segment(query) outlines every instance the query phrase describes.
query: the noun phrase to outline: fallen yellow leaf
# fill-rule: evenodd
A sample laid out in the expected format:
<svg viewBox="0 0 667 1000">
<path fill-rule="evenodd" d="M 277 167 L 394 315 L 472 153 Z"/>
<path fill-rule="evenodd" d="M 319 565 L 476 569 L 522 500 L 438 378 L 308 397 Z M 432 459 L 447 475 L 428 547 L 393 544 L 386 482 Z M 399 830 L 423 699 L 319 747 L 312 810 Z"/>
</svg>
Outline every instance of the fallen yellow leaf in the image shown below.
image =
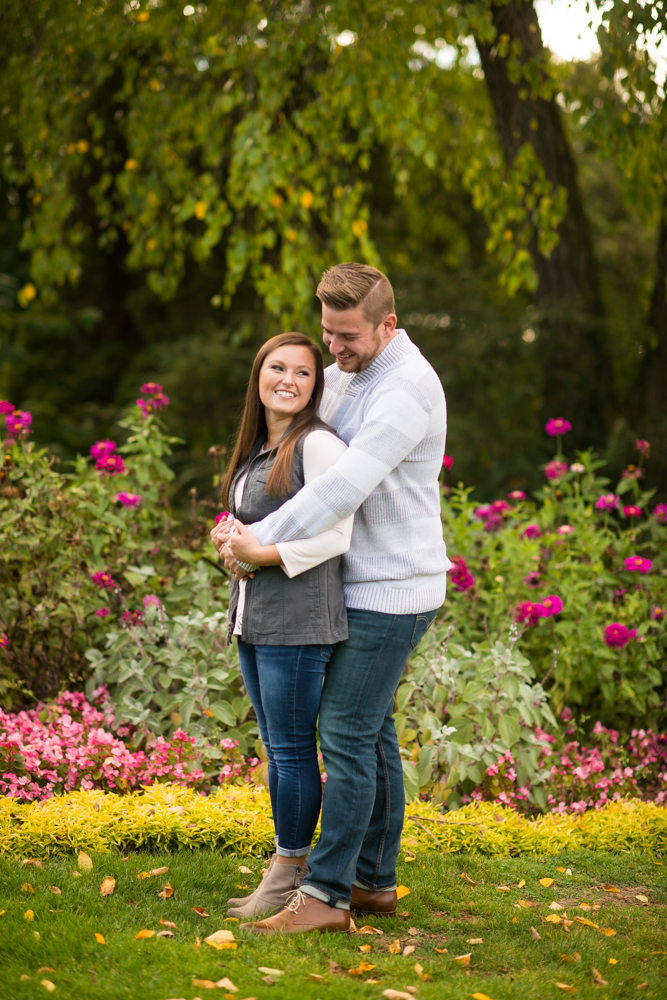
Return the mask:
<svg viewBox="0 0 667 1000">
<path fill-rule="evenodd" d="M 571 955 L 562 953 L 560 957 L 562 961 L 570 963 L 577 963 L 581 961 L 581 956 L 577 951 Z"/>
<path fill-rule="evenodd" d="M 160 918 L 159 922 L 162 926 L 170 928 L 177 929 L 177 925 L 174 922 Z"/>
<path fill-rule="evenodd" d="M 466 954 L 454 957 L 454 961 L 458 963 L 459 965 L 464 966 L 469 966 L 472 954 L 471 952 Z"/>
<path fill-rule="evenodd" d="M 396 894 L 397 892 L 397 900 L 399 900 L 410 894 L 411 890 L 407 887 L 401 885 L 397 887 Z"/>
<path fill-rule="evenodd" d="M 389 947 L 388 950 L 390 954 L 399 954 L 401 950 L 400 942 L 399 939 L 395 939 Z"/>
<path fill-rule="evenodd" d="M 25 859 L 21 861 L 21 866 L 29 865 L 33 866 L 37 868 L 42 869 L 43 868 L 43 864 L 41 860 L 33 859 Z"/>
<path fill-rule="evenodd" d="M 361 962 L 359 966 L 355 968 L 347 970 L 349 975 L 361 975 L 372 970 L 378 966 L 369 963 Z"/>
<path fill-rule="evenodd" d="M 2 909 L 4 910 L 0 910 L 0 916 L 4 915 L 6 912 L 6 910 Z"/>
<path fill-rule="evenodd" d="M 172 887 L 168 881 L 164 887 L 162 891 L 157 894 L 159 898 L 163 898 L 165 899 L 170 898 L 174 895 L 174 891 Z"/>
<path fill-rule="evenodd" d="M 606 936 L 611 937 L 616 936 L 616 930 L 606 927 L 602 927 L 604 928 L 599 928 L 600 932 Z"/>
<path fill-rule="evenodd" d="M 41 936 L 39 931 L 33 931 L 34 936 L 36 940 L 40 940 Z"/>
<path fill-rule="evenodd" d="M 310 973 L 308 977 L 319 983 L 324 983 L 326 978 L 322 975 L 314 973 Z"/>
<path fill-rule="evenodd" d="M 22 891 L 23 891 L 29 894 L 34 894 L 34 890 L 33 886 L 29 883 L 25 882 L 22 886 Z"/>
<path fill-rule="evenodd" d="M 660 861 L 654 861 L 656 862 L 652 862 L 656 865 L 660 865 L 664 864 Z"/>
<path fill-rule="evenodd" d="M 358 934 L 370 935 L 375 934 L 381 935 L 384 933 L 381 929 L 374 927 L 370 925 L 365 925 L 355 931 Z"/>
<path fill-rule="evenodd" d="M 416 945 L 406 945 L 402 952 L 403 956 L 408 956 L 413 953 L 416 949 Z"/>
<path fill-rule="evenodd" d="M 483 939 L 481 938 L 469 938 L 471 939 L 466 939 L 466 943 L 471 944 L 479 944 L 483 943 Z"/>
<path fill-rule="evenodd" d="M 634 897 L 638 900 L 643 903 L 648 903 L 649 901 L 647 897 L 642 894 L 638 894 Z"/>
<path fill-rule="evenodd" d="M 207 918 L 209 915 L 203 907 L 195 906 L 191 908 L 197 915 L 203 918 Z"/>
<path fill-rule="evenodd" d="M 205 943 L 218 950 L 233 949 L 237 949 L 237 944 L 231 931 L 225 929 L 221 929 L 213 933 L 204 939 Z"/>
<path fill-rule="evenodd" d="M 584 925 L 592 927 L 599 930 L 599 925 L 591 921 L 586 918 L 576 916 L 572 919 L 577 922 Z"/>
<path fill-rule="evenodd" d="M 596 967 L 591 967 L 591 971 L 593 978 L 594 984 L 604 986 L 608 985 L 608 981 L 603 978 L 601 974 Z"/>
<path fill-rule="evenodd" d="M 515 905 L 524 908 L 529 908 L 539 905 L 531 901 L 522 900 L 518 900 Z"/>
<path fill-rule="evenodd" d="M 276 976 L 280 976 L 284 975 L 284 970 L 280 970 L 272 968 L 266 967 L 258 967 L 258 971 L 262 972 L 266 974 Z"/>
<path fill-rule="evenodd" d="M 476 885 L 476 882 L 471 879 L 467 874 L 468 873 L 463 872 L 459 877 L 465 881 L 469 884 L 474 885 Z"/>
<path fill-rule="evenodd" d="M 52 981 L 45 979 L 40 981 L 41 985 L 45 988 L 47 992 L 52 992 L 56 990 L 56 986 Z"/>
<path fill-rule="evenodd" d="M 229 978 L 225 977 L 216 982 L 216 987 L 226 989 L 233 993 L 238 992 L 238 989 Z"/>
<path fill-rule="evenodd" d="M 434 950 L 438 953 L 441 954 L 448 954 L 448 949 L 440 949 L 436 947 Z"/>
<path fill-rule="evenodd" d="M 537 931 L 535 927 L 531 926 L 531 935 L 533 940 L 537 941 L 542 940 L 542 938 L 538 931 Z"/>
<path fill-rule="evenodd" d="M 359 950 L 363 953 L 367 953 L 371 951 L 371 945 L 366 945 L 358 946 Z"/>
<path fill-rule="evenodd" d="M 148 874 L 150 876 L 156 876 L 164 874 L 169 870 L 168 866 L 165 866 L 151 870 Z"/>
<path fill-rule="evenodd" d="M 169 930 L 163 930 L 158 932 L 156 936 L 158 938 L 173 938 L 174 936 L 173 931 Z"/>
<path fill-rule="evenodd" d="M 52 973 L 56 971 L 54 968 L 47 966 L 42 966 L 37 969 L 37 974 Z"/>
<path fill-rule="evenodd" d="M 613 958 L 609 958 L 609 964 L 618 964 L 618 960 L 617 959 L 612 957 Z"/>
<path fill-rule="evenodd" d="M 473 1000 L 493 1000 L 489 996 L 485 994 L 480 992 L 475 992 L 477 993 L 472 994 Z"/>
<path fill-rule="evenodd" d="M 554 879 L 550 878 L 541 878 L 539 881 L 542 886 L 547 887 L 551 886 L 554 882 Z"/>
<path fill-rule="evenodd" d="M 252 869 L 246 866 L 242 865 L 237 868 L 237 872 L 238 871 L 244 874 L 252 874 Z"/>
<path fill-rule="evenodd" d="M 34 912 L 30 909 L 29 909 L 25 911 L 24 916 L 24 920 L 30 922 L 34 920 Z"/>
<path fill-rule="evenodd" d="M 93 867 L 93 863 L 91 857 L 85 852 L 79 850 L 78 857 L 78 867 L 83 871 L 91 871 Z"/>
<path fill-rule="evenodd" d="M 525 886 L 526 884 L 526 880 L 522 878 L 518 884 L 517 888 L 519 888 L 519 889 Z"/>
<path fill-rule="evenodd" d="M 620 891 L 618 888 L 610 884 L 606 884 L 602 886 L 602 889 L 607 892 L 611 892 L 615 893 Z"/>
<path fill-rule="evenodd" d="M 564 983 L 556 982 L 555 985 L 558 988 L 567 992 L 572 993 L 576 992 L 576 987 Z"/>
<path fill-rule="evenodd" d="M 105 897 L 110 896 L 114 891 L 116 883 L 115 878 L 111 877 L 105 877 L 100 887 L 100 896 Z"/>
<path fill-rule="evenodd" d="M 410 993 L 399 991 L 394 989 L 388 988 L 383 991 L 381 995 L 387 998 L 387 1000 L 412 1000 L 412 996 Z"/>
<path fill-rule="evenodd" d="M 638 990 L 646 988 L 649 984 L 648 981 L 646 981 L 642 983 L 637 985 L 636 988 Z"/>
<path fill-rule="evenodd" d="M 204 989 L 216 989 L 216 984 L 214 981 L 195 978 L 193 977 L 192 981 L 194 986 Z"/>
<path fill-rule="evenodd" d="M 150 877 L 150 873 L 145 871 L 140 871 L 142 872 L 137 873 L 136 878 L 140 880 L 142 880 Z"/>
<path fill-rule="evenodd" d="M 99 944 L 106 945 L 106 942 L 104 937 L 101 933 L 95 932 L 94 936 L 96 940 Z"/>
<path fill-rule="evenodd" d="M 511 890 L 509 887 L 505 886 L 496 886 L 497 891 L 506 892 L 510 892 Z"/>
<path fill-rule="evenodd" d="M 566 869 L 563 867 L 562 866 L 558 866 L 556 869 L 558 872 L 565 873 Z"/>
<path fill-rule="evenodd" d="M 150 938 L 155 935 L 156 931 L 147 929 L 143 929 L 135 935 L 135 939 L 138 940 Z"/>
<path fill-rule="evenodd" d="M 545 918 L 546 922 L 554 924 L 558 924 L 562 923 L 562 918 L 556 914 L 551 914 Z"/>
</svg>

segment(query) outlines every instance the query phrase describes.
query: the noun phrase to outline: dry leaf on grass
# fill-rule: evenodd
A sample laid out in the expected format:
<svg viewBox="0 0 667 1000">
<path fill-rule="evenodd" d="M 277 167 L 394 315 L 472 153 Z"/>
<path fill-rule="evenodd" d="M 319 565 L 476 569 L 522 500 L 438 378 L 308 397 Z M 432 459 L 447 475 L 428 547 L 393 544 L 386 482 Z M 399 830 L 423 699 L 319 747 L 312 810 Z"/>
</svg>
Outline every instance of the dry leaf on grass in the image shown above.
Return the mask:
<svg viewBox="0 0 667 1000">
<path fill-rule="evenodd" d="M 515 906 L 526 908 L 530 908 L 538 905 L 537 903 L 530 901 L 522 900 L 518 900 Z"/>
<path fill-rule="evenodd" d="M 526 881 L 525 879 L 521 879 L 517 886 L 519 889 L 525 886 L 526 885 Z"/>
<path fill-rule="evenodd" d="M 21 866 L 29 865 L 33 866 L 37 868 L 42 869 L 43 865 L 42 861 L 37 859 L 25 859 L 21 861 Z"/>
<path fill-rule="evenodd" d="M 24 920 L 30 922 L 34 920 L 34 912 L 30 909 L 29 909 L 25 911 L 24 916 Z"/>
<path fill-rule="evenodd" d="M 56 986 L 52 981 L 45 979 L 40 981 L 42 986 L 48 991 L 46 992 L 52 992 L 56 990 Z"/>
<path fill-rule="evenodd" d="M 609 964 L 618 964 L 618 960 L 615 958 L 611 957 L 610 959 L 609 957 Z"/>
<path fill-rule="evenodd" d="M 552 901 L 549 906 L 549 909 L 556 911 L 560 911 L 564 909 L 562 905 L 555 901 Z"/>
<path fill-rule="evenodd" d="M 237 871 L 241 872 L 243 874 L 252 874 L 252 869 L 246 866 L 242 865 L 237 868 Z"/>
<path fill-rule="evenodd" d="M 167 882 L 161 892 L 158 893 L 158 898 L 162 898 L 165 899 L 170 898 L 174 895 L 174 891 L 172 886 Z"/>
<path fill-rule="evenodd" d="M 229 978 L 225 977 L 216 982 L 216 987 L 226 989 L 233 993 L 238 992 L 238 989 Z"/>
<path fill-rule="evenodd" d="M 621 891 L 616 887 L 610 884 L 606 884 L 601 886 L 601 887 L 604 891 L 609 892 L 616 893 Z"/>
<path fill-rule="evenodd" d="M 602 934 L 608 937 L 616 936 L 616 930 L 606 927 L 600 927 L 599 929 Z"/>
<path fill-rule="evenodd" d="M 484 939 L 480 938 L 469 938 L 471 939 L 466 939 L 466 943 L 471 944 L 482 944 Z"/>
<path fill-rule="evenodd" d="M 364 979 L 364 983 L 368 985 L 376 985 L 382 982 L 378 979 L 370 978 L 365 980 Z"/>
<path fill-rule="evenodd" d="M 397 900 L 399 900 L 410 894 L 411 890 L 407 887 L 402 885 L 397 887 Z"/>
<path fill-rule="evenodd" d="M 388 988 L 383 991 L 381 995 L 387 998 L 387 1000 L 412 1000 L 411 994 L 406 992 L 399 991 L 394 989 Z"/>
<path fill-rule="evenodd" d="M 608 981 L 604 979 L 599 971 L 595 967 L 591 967 L 591 971 L 593 978 L 594 984 L 604 986 L 608 985 Z"/>
<path fill-rule="evenodd" d="M 556 982 L 555 985 L 558 988 L 566 992 L 572 993 L 576 992 L 576 987 L 574 986 L 558 982 Z"/>
<path fill-rule="evenodd" d="M 112 895 L 114 891 L 116 883 L 115 878 L 111 877 L 105 877 L 103 881 L 100 886 L 100 896 L 105 897 Z"/>
<path fill-rule="evenodd" d="M 40 940 L 41 936 L 39 931 L 33 931 L 34 936 L 36 940 Z"/>
<path fill-rule="evenodd" d="M 642 983 L 637 985 L 635 989 L 639 990 L 646 988 L 649 984 L 648 981 L 646 981 Z"/>
<path fill-rule="evenodd" d="M 485 994 L 480 992 L 475 992 L 477 993 L 472 994 L 473 1000 L 493 1000 L 489 996 Z"/>
<path fill-rule="evenodd" d="M 573 918 L 575 922 L 598 929 L 599 929 L 599 925 L 591 921 L 586 918 L 576 916 Z"/>
<path fill-rule="evenodd" d="M 95 931 L 94 936 L 96 940 L 99 944 L 106 945 L 106 941 L 104 937 L 101 933 Z"/>
<path fill-rule="evenodd" d="M 192 981 L 194 986 L 204 989 L 216 989 L 216 984 L 214 981 L 195 978 L 193 977 Z"/>
<path fill-rule="evenodd" d="M 204 939 L 206 944 L 218 950 L 232 949 L 233 950 L 237 948 L 237 944 L 231 931 L 225 929 L 221 929 L 208 936 Z"/>
<path fill-rule="evenodd" d="M 51 885 L 50 887 L 49 885 L 49 890 L 55 895 L 61 895 L 61 889 L 55 885 Z"/>
<path fill-rule="evenodd" d="M 148 876 L 156 876 L 164 874 L 170 869 L 167 865 L 162 867 L 151 870 L 148 874 Z"/>
<path fill-rule="evenodd" d="M 406 989 L 410 994 L 416 995 L 419 993 L 419 989 L 417 987 L 413 986 L 407 986 Z"/>
<path fill-rule="evenodd" d="M 551 886 L 554 882 L 554 879 L 550 878 L 542 878 L 538 880 L 540 881 L 539 882 L 542 886 L 547 887 Z"/>
<path fill-rule="evenodd" d="M 77 860 L 79 868 L 83 871 L 91 871 L 93 867 L 93 863 L 91 857 L 85 852 L 79 851 Z"/>
<path fill-rule="evenodd" d="M 561 961 L 569 963 L 577 963 L 581 961 L 581 956 L 578 952 L 574 952 L 573 955 L 565 954 L 560 954 Z"/>
<path fill-rule="evenodd" d="M 203 918 L 208 918 L 209 914 L 205 910 L 203 907 L 195 906 L 191 908 L 197 915 Z"/>
<path fill-rule="evenodd" d="M 416 936 L 420 933 L 419 932 L 418 928 L 414 927 L 410 927 L 407 932 L 410 936 Z"/>
<path fill-rule="evenodd" d="M 360 952 L 365 953 L 369 953 L 371 950 L 371 945 L 361 945 L 363 946 L 358 946 Z"/>
<path fill-rule="evenodd" d="M 322 974 L 311 973 L 307 975 L 309 979 L 310 978 L 314 980 L 319 983 L 321 983 L 325 982 L 325 978 Z"/>
<path fill-rule="evenodd" d="M 140 872 L 136 874 L 136 879 L 142 880 L 151 877 L 149 872 L 143 871 Z"/>
<path fill-rule="evenodd" d="M 42 966 L 37 969 L 37 974 L 52 973 L 56 971 L 54 968 L 47 966 Z"/>
<path fill-rule="evenodd" d="M 561 924 L 563 921 L 561 917 L 556 914 L 551 914 L 545 918 L 546 922 L 554 924 Z"/>
<path fill-rule="evenodd" d="M 389 946 L 388 950 L 390 954 L 399 954 L 401 950 L 401 947 L 399 939 L 395 939 Z"/>
<path fill-rule="evenodd" d="M 173 922 L 165 919 L 160 918 L 159 923 L 163 926 L 169 928 L 177 929 L 177 925 Z"/>
<path fill-rule="evenodd" d="M 454 957 L 454 961 L 458 963 L 461 966 L 466 966 L 470 965 L 470 961 L 473 953 L 468 953 L 458 956 Z"/>
<path fill-rule="evenodd" d="M 22 891 L 23 891 L 29 894 L 34 894 L 34 887 L 29 883 L 27 882 L 22 885 Z"/>
<path fill-rule="evenodd" d="M 531 930 L 532 939 L 536 941 L 538 941 L 542 940 L 542 937 L 535 928 L 536 927 L 531 926 L 530 930 Z"/>
<path fill-rule="evenodd" d="M 374 927 L 370 925 L 365 925 L 360 928 L 356 930 L 356 933 L 362 935 L 370 935 L 374 934 L 381 935 L 384 933 L 381 929 Z"/>
<path fill-rule="evenodd" d="M 474 885 L 478 884 L 470 878 L 467 874 L 468 873 L 462 872 L 459 877 L 469 884 Z"/>
<path fill-rule="evenodd" d="M 167 930 L 162 930 L 156 934 L 156 937 L 161 938 L 173 938 L 174 936 L 173 931 Z"/>
<path fill-rule="evenodd" d="M 558 872 L 565 873 L 566 869 L 563 867 L 562 866 L 558 866 L 556 869 Z"/>
<path fill-rule="evenodd" d="M 280 976 L 284 975 L 284 970 L 280 970 L 272 968 L 266 967 L 258 967 L 258 971 L 262 972 L 268 975 L 275 976 Z"/>
<path fill-rule="evenodd" d="M 348 975 L 362 975 L 368 972 L 377 967 L 376 965 L 363 962 L 361 962 L 359 966 L 348 970 Z"/>
<path fill-rule="evenodd" d="M 415 965 L 415 972 L 419 979 L 426 982 L 431 980 L 432 978 L 429 974 L 425 973 L 421 964 L 418 961 Z"/>
<path fill-rule="evenodd" d="M 403 956 L 408 956 L 413 953 L 416 949 L 417 948 L 413 945 L 408 945 L 404 947 L 402 952 Z"/>
<path fill-rule="evenodd" d="M 638 900 L 643 903 L 648 903 L 649 901 L 647 897 L 642 894 L 638 894 L 634 897 Z"/>
<path fill-rule="evenodd" d="M 504 886 L 496 886 L 497 891 L 504 892 L 509 892 L 511 891 L 510 887 Z"/>
<path fill-rule="evenodd" d="M 154 936 L 156 932 L 153 930 L 143 929 L 135 935 L 135 939 L 138 940 L 146 939 L 150 938 Z"/>
<path fill-rule="evenodd" d="M 442 954 L 448 954 L 448 949 L 440 949 L 436 947 L 435 950 L 437 953 Z"/>
<path fill-rule="evenodd" d="M 80 872 L 74 871 L 71 872 L 72 877 L 78 878 L 82 877 Z"/>
<path fill-rule="evenodd" d="M 262 977 L 263 982 L 271 987 L 275 982 L 274 978 L 270 975 L 265 975 L 267 976 Z"/>
<path fill-rule="evenodd" d="M 336 975 L 340 974 L 341 970 L 341 966 L 337 961 L 333 960 L 329 960 L 329 970 L 331 974 Z"/>
</svg>

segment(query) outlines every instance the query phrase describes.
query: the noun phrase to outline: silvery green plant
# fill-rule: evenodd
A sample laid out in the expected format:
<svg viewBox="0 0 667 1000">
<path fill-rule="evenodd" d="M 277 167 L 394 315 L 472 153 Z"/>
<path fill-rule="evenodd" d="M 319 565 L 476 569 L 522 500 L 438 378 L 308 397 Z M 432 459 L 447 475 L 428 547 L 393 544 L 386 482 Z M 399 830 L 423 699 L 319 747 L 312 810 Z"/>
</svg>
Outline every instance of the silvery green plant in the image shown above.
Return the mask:
<svg viewBox="0 0 667 1000">
<path fill-rule="evenodd" d="M 518 651 L 516 626 L 512 626 L 507 641 L 496 640 L 474 645 L 472 651 L 456 644 L 448 645 L 449 634 L 442 625 L 425 640 L 396 696 L 396 726 L 403 749 L 406 798 L 411 802 L 419 793 L 429 792 L 432 798 L 454 809 L 460 804 L 462 795 L 469 795 L 484 782 L 493 784 L 494 775 L 488 775 L 509 752 L 516 774 L 518 787 L 525 788 L 529 802 L 540 809 L 546 808 L 546 795 L 542 787 L 550 772 L 539 765 L 544 743 L 539 737 L 539 730 L 557 726 L 543 686 L 535 681 L 535 674 L 528 660 Z M 500 794 L 502 782 L 496 781 Z"/>
</svg>

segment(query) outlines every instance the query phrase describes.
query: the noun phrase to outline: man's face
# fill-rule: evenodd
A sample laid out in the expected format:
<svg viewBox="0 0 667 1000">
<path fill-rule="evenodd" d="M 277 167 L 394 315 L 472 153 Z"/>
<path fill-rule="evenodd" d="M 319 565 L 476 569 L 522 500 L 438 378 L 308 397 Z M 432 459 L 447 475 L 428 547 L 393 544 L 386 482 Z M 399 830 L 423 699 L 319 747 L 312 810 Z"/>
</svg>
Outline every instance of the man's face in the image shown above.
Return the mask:
<svg viewBox="0 0 667 1000">
<path fill-rule="evenodd" d="M 376 329 L 366 320 L 361 307 L 340 311 L 335 310 L 322 303 L 322 317 L 323 339 L 330 353 L 334 355 L 339 369 L 349 373 L 357 373 L 368 367 L 381 352 L 395 334 L 397 317 L 390 313 Z"/>
</svg>

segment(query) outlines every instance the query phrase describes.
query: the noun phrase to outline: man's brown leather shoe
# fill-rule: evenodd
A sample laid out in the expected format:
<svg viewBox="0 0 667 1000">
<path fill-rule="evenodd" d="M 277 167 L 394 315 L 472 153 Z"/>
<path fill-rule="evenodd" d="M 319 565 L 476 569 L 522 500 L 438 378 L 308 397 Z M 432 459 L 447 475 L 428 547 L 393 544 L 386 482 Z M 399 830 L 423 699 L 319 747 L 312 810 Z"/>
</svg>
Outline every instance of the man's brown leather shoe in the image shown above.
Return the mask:
<svg viewBox="0 0 667 1000">
<path fill-rule="evenodd" d="M 394 916 L 396 914 L 397 898 L 397 890 L 385 891 L 376 891 L 364 890 L 352 884 L 351 891 L 351 912 L 358 915 Z"/>
<path fill-rule="evenodd" d="M 348 910 L 333 907 L 303 892 L 297 890 L 288 906 L 273 916 L 257 922 L 241 924 L 239 929 L 258 934 L 324 932 L 329 931 L 348 932 L 350 928 L 350 914 Z"/>
</svg>

